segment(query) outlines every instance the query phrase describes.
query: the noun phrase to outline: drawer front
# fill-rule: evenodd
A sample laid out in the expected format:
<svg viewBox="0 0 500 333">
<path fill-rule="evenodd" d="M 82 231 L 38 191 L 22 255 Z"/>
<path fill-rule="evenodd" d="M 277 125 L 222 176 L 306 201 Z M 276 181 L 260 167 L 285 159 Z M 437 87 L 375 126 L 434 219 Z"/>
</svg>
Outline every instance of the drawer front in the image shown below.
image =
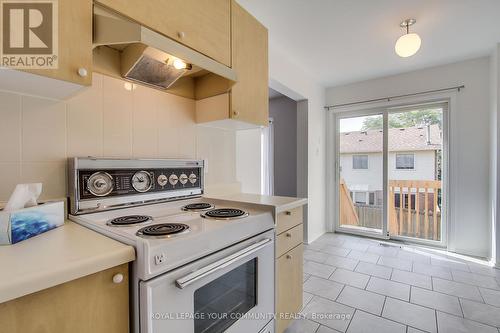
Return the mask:
<svg viewBox="0 0 500 333">
<path fill-rule="evenodd" d="M 276 258 L 280 257 L 287 252 L 298 245 L 303 243 L 303 224 L 300 224 L 284 232 L 277 236 L 276 241 Z"/>
<path fill-rule="evenodd" d="M 302 306 L 303 284 L 303 245 L 301 244 L 285 254 L 276 260 L 277 281 L 276 285 L 277 293 L 276 310 L 277 314 L 276 327 L 278 333 L 283 333 L 291 322 L 290 314 L 299 312 Z"/>
<path fill-rule="evenodd" d="M 303 222 L 303 207 L 301 206 L 296 208 L 295 208 L 278 213 L 277 220 L 276 232 L 278 235 L 287 230 Z"/>
</svg>

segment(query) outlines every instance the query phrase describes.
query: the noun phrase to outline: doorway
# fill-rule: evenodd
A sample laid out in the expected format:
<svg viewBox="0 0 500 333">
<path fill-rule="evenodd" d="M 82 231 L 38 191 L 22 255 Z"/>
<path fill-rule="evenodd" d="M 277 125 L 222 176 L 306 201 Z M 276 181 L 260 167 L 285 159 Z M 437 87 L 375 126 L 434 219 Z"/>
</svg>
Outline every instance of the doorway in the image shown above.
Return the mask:
<svg viewBox="0 0 500 333">
<path fill-rule="evenodd" d="M 268 128 L 263 131 L 263 135 L 264 153 L 263 160 L 266 164 L 263 187 L 265 191 L 264 193 L 270 195 L 281 196 L 296 197 L 298 193 L 298 173 L 297 169 L 299 137 L 298 136 L 298 102 L 282 94 L 270 89 L 269 112 L 270 119 Z"/>
<path fill-rule="evenodd" d="M 335 115 L 336 135 L 336 152 L 337 216 L 336 231 L 359 234 L 375 237 L 399 239 L 422 243 L 444 246 L 446 237 L 446 190 L 447 136 L 447 103 L 434 103 L 355 112 Z"/>
</svg>

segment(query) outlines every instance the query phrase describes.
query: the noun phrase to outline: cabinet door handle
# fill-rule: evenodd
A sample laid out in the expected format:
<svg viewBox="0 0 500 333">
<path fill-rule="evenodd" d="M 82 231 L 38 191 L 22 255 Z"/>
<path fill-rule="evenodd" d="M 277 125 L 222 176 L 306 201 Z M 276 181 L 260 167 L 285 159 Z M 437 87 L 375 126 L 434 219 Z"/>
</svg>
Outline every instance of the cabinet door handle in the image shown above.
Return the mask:
<svg viewBox="0 0 500 333">
<path fill-rule="evenodd" d="M 87 69 L 82 67 L 77 70 L 79 71 L 77 71 L 79 76 L 82 77 L 87 77 L 88 73 Z"/>
<path fill-rule="evenodd" d="M 185 32 L 181 31 L 180 30 L 177 34 L 179 39 L 183 39 L 185 36 Z"/>
<path fill-rule="evenodd" d="M 292 259 L 292 255 L 288 254 L 286 255 L 286 259 Z"/>
<path fill-rule="evenodd" d="M 239 114 L 239 112 L 235 110 L 233 111 L 233 115 L 237 117 Z"/>
<path fill-rule="evenodd" d="M 114 284 L 120 284 L 123 280 L 124 277 L 123 274 L 119 273 L 117 274 L 115 274 L 112 279 Z"/>
<path fill-rule="evenodd" d="M 292 234 L 290 233 L 286 233 L 285 236 L 289 238 L 293 237 L 292 236 Z"/>
<path fill-rule="evenodd" d="M 289 216 L 293 215 L 292 214 L 292 212 L 290 211 L 286 211 L 285 214 Z"/>
</svg>

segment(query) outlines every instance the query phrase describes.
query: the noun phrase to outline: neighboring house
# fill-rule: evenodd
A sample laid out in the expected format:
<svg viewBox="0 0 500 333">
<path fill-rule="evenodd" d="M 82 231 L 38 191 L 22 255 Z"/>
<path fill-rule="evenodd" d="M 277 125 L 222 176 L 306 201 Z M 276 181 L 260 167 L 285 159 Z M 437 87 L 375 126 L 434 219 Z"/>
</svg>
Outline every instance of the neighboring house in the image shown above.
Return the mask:
<svg viewBox="0 0 500 333">
<path fill-rule="evenodd" d="M 341 176 L 351 193 L 351 197 L 354 203 L 376 205 L 382 205 L 383 161 L 382 157 L 383 141 L 383 134 L 381 130 L 369 130 L 367 131 L 345 132 L 340 134 L 340 158 Z M 388 170 L 389 180 L 433 180 L 438 179 L 438 156 L 442 146 L 441 130 L 437 124 L 423 127 L 391 128 L 388 134 L 389 141 L 388 146 Z"/>
</svg>

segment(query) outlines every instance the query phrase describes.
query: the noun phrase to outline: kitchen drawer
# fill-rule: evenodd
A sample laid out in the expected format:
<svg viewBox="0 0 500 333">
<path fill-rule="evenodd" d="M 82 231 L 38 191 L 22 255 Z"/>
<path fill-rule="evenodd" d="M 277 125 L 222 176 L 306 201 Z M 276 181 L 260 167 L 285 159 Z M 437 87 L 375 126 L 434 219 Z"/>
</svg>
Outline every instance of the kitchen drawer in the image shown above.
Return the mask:
<svg viewBox="0 0 500 333">
<path fill-rule="evenodd" d="M 285 231 L 290 229 L 295 226 L 303 222 L 303 207 L 302 206 L 295 208 L 278 213 L 276 224 L 276 231 L 277 235 L 278 235 Z"/>
<path fill-rule="evenodd" d="M 277 258 L 281 256 L 290 250 L 303 242 L 303 224 L 299 224 L 291 229 L 287 230 L 276 237 L 276 256 Z"/>
<path fill-rule="evenodd" d="M 302 306 L 303 298 L 303 245 L 300 244 L 276 260 L 277 281 L 276 286 L 277 293 L 276 310 L 277 314 L 276 323 L 277 333 L 283 333 L 292 320 L 291 316 L 295 313 L 298 313 Z"/>
</svg>

